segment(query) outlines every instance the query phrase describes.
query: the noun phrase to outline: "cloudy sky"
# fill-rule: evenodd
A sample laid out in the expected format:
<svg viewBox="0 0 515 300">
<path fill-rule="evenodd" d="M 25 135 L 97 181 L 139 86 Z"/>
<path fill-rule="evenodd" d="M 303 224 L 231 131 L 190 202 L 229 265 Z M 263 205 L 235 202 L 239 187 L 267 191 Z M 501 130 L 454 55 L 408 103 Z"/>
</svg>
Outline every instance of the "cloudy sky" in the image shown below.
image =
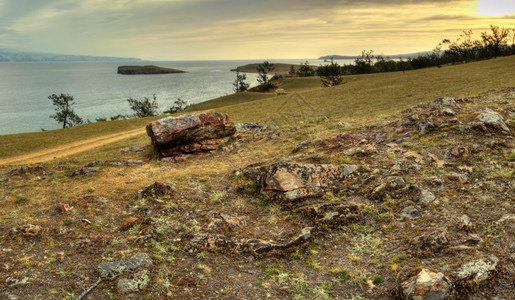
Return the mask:
<svg viewBox="0 0 515 300">
<path fill-rule="evenodd" d="M 503 27 L 515 28 L 515 0 L 509 0 L 164 0 L 0 0 L 0 49 L 91 55 L 131 57 L 154 60 L 256 59 L 277 58 L 313 58 L 329 54 L 356 55 L 364 49 L 372 49 L 377 54 L 396 54 L 430 50 L 444 38 L 455 39 L 463 29 L 472 29 L 475 34 L 488 30 L 489 23 Z"/>
</svg>

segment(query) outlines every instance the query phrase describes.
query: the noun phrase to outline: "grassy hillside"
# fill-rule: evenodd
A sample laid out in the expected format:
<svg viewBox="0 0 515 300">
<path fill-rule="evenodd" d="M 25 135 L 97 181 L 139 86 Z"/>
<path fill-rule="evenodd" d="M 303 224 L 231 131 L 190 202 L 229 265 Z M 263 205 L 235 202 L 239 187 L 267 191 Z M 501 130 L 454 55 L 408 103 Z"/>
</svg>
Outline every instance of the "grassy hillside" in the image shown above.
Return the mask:
<svg viewBox="0 0 515 300">
<path fill-rule="evenodd" d="M 208 110 L 225 111 L 236 121 L 257 121 L 281 126 L 235 134 L 217 150 L 159 160 L 142 128 L 154 118 L 104 122 L 49 132 L 0 136 L 0 155 L 13 155 L 50 147 L 64 152 L 47 151 L 45 161 L 41 157 L 0 159 L 0 256 L 0 294 L 6 299 L 79 299 L 87 292 L 85 299 L 410 299 L 409 290 L 425 293 L 430 285 L 406 289 L 419 273 L 422 280 L 435 271 L 448 278 L 433 283 L 428 297 L 451 299 L 511 299 L 515 270 L 512 251 L 515 242 L 514 153 L 515 107 L 514 57 L 463 65 L 409 72 L 345 77 L 345 85 L 323 89 L 317 77 L 281 81 L 289 95 L 245 93 L 223 97 L 190 107 L 186 113 Z M 457 99 L 431 101 L 440 96 L 453 96 Z M 351 121 L 353 126 L 341 126 L 337 121 Z"/>
<path fill-rule="evenodd" d="M 267 122 L 265 120 L 272 120 L 280 125 L 287 125 L 294 121 L 316 120 L 323 116 L 345 120 L 357 121 L 397 112 L 417 103 L 430 101 L 436 98 L 447 96 L 459 97 L 475 95 L 491 88 L 515 85 L 515 56 L 466 64 L 436 68 L 423 69 L 407 72 L 384 73 L 344 76 L 344 85 L 328 88 L 315 88 L 320 82 L 318 78 L 296 78 L 285 80 L 284 87 L 290 95 L 278 97 L 271 95 L 271 97 L 243 104 L 237 104 L 219 108 L 218 110 L 227 113 L 237 121 Z"/>
<path fill-rule="evenodd" d="M 397 112 L 417 103 L 430 101 L 438 97 L 449 96 L 459 97 L 475 95 L 489 89 L 515 85 L 515 78 L 513 71 L 515 67 L 515 56 L 459 65 L 402 72 L 344 76 L 344 84 L 336 87 L 322 88 L 318 77 L 285 79 L 280 85 L 289 93 L 285 96 L 277 96 L 273 93 L 245 93 L 229 95 L 189 107 L 185 113 L 214 110 L 227 113 L 236 122 L 260 122 L 277 124 L 281 126 L 294 125 L 299 121 L 308 122 L 316 121 L 325 116 L 340 120 L 362 123 L 372 118 Z M 143 127 L 154 118 L 126 120 L 95 123 L 63 130 L 56 130 L 37 133 L 16 134 L 0 136 L 0 157 L 7 157 L 21 154 L 79 140 Z"/>
</svg>

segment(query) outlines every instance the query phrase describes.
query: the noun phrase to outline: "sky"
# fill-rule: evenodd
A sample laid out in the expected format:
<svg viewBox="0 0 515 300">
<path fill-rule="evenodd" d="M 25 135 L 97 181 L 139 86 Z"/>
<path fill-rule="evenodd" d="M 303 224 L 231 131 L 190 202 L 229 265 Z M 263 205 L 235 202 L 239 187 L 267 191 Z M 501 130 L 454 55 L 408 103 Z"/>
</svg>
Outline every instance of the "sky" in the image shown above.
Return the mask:
<svg viewBox="0 0 515 300">
<path fill-rule="evenodd" d="M 0 0 L 0 49 L 9 49 L 22 51 L 101 56 L 134 57 L 149 60 L 188 60 L 314 58 L 325 55 L 359 55 L 363 49 L 373 50 L 375 54 L 389 55 L 431 50 L 445 37 L 454 41 L 463 30 L 470 29 L 478 36 L 482 31 L 489 31 L 489 24 L 515 29 L 515 0 L 283 0 Z"/>
</svg>

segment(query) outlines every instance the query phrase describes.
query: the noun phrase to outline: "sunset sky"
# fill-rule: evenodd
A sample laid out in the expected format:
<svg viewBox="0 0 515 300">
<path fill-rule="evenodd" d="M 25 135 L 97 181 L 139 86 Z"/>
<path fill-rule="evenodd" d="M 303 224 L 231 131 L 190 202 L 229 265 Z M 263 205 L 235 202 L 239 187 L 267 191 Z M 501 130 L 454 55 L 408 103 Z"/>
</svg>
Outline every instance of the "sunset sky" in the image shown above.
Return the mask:
<svg viewBox="0 0 515 300">
<path fill-rule="evenodd" d="M 397 54 L 430 50 L 444 38 L 455 39 L 462 30 L 472 29 L 475 34 L 489 30 L 489 24 L 515 29 L 515 0 L 343 0 L 114 0 L 0 0 L 0 49 L 71 54 L 130 57 L 154 60 L 200 60 L 223 59 L 312 58 L 330 54 L 357 55 L 364 49 L 372 49 L 377 54 Z"/>
</svg>

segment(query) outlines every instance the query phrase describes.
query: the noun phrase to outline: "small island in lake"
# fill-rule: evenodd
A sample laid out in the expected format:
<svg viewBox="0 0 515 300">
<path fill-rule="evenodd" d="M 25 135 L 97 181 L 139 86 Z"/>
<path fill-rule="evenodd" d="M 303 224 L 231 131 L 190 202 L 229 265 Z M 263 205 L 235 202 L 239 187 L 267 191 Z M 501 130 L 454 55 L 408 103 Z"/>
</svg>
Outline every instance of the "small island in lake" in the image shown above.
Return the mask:
<svg viewBox="0 0 515 300">
<path fill-rule="evenodd" d="M 119 74 L 126 75 L 145 75 L 157 74 L 180 73 L 185 73 L 185 71 L 170 68 L 160 67 L 152 65 L 148 65 L 144 66 L 119 66 L 118 69 L 117 73 Z"/>
</svg>

